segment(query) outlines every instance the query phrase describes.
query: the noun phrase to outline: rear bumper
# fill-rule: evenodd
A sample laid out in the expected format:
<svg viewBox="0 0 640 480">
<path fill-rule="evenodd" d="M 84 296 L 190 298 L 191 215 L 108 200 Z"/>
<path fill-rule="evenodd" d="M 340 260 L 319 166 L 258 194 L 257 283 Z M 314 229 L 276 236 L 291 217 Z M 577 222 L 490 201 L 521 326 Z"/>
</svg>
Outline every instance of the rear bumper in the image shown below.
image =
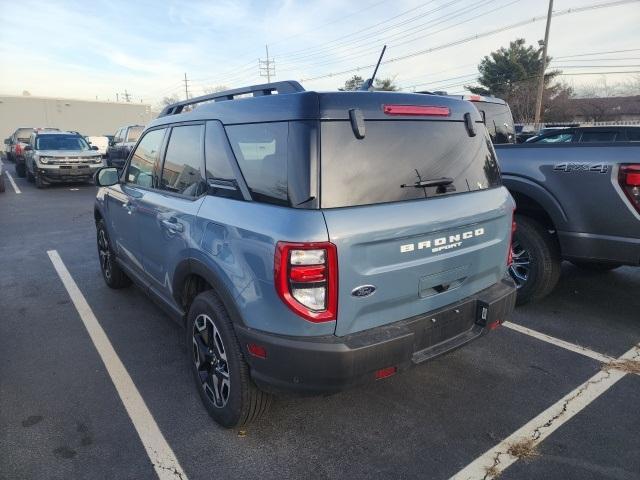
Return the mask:
<svg viewBox="0 0 640 480">
<path fill-rule="evenodd" d="M 374 379 L 376 370 L 388 367 L 396 367 L 400 371 L 461 346 L 485 333 L 493 322 L 504 322 L 514 309 L 516 293 L 513 282 L 508 278 L 466 299 L 438 310 L 387 325 L 341 337 L 332 336 L 304 338 L 275 335 L 242 327 L 235 327 L 245 355 L 250 365 L 252 378 L 261 388 L 272 391 L 294 391 L 306 393 L 336 392 Z M 250 342 L 264 347 L 267 352 L 267 359 L 257 358 L 248 353 L 247 346 Z"/>
<path fill-rule="evenodd" d="M 640 265 L 640 238 L 636 238 L 573 232 L 568 232 L 558 231 L 558 236 L 561 246 L 563 258 L 569 260 L 598 261 L 611 262 L 629 265 Z"/>
</svg>

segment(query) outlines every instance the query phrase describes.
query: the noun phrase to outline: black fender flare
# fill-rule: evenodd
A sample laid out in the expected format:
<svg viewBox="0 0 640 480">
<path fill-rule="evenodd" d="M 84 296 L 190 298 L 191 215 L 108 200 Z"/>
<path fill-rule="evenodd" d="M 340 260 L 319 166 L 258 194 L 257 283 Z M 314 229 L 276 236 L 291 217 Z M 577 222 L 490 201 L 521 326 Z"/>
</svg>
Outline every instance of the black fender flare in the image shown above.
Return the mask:
<svg viewBox="0 0 640 480">
<path fill-rule="evenodd" d="M 543 186 L 527 178 L 515 176 L 504 173 L 502 177 L 504 186 L 513 194 L 519 193 L 529 197 L 540 205 L 550 217 L 556 229 L 563 230 L 567 227 L 569 220 L 561 204 L 553 194 Z"/>
</svg>

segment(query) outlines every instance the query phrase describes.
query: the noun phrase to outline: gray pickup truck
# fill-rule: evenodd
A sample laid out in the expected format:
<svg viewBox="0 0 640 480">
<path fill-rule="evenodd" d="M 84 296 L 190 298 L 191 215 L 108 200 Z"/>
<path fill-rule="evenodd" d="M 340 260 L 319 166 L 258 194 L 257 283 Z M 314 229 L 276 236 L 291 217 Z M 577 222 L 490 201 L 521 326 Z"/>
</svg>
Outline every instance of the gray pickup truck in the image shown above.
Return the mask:
<svg viewBox="0 0 640 480">
<path fill-rule="evenodd" d="M 621 265 L 640 265 L 640 142 L 612 142 L 595 144 L 565 143 L 527 143 L 519 145 L 496 145 L 504 183 L 516 201 L 516 216 L 517 230 L 513 238 L 512 248 L 513 262 L 510 271 L 518 286 L 518 303 L 539 299 L 550 293 L 557 283 L 560 275 L 560 262 L 565 259 L 580 267 L 605 272 Z"/>
</svg>

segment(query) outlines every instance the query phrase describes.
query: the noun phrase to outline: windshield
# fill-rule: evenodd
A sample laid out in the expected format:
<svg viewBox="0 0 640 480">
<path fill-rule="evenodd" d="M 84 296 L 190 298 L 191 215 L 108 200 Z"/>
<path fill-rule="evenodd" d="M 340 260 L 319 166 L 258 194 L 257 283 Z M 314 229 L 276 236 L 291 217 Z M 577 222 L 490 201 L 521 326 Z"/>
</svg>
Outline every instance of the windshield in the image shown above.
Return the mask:
<svg viewBox="0 0 640 480">
<path fill-rule="evenodd" d="M 509 105 L 478 101 L 473 103 L 480 112 L 485 120 L 486 126 L 492 141 L 495 144 L 515 143 L 515 135 L 516 131 Z"/>
<path fill-rule="evenodd" d="M 67 150 L 76 151 L 89 150 L 89 147 L 84 138 L 78 135 L 39 135 L 36 140 L 36 150 Z"/>
<path fill-rule="evenodd" d="M 500 175 L 493 148 L 481 124 L 477 124 L 478 134 L 472 137 L 457 122 L 433 121 L 384 121 L 368 120 L 366 124 L 366 136 L 362 139 L 357 139 L 349 122 L 337 121 L 321 122 L 321 207 L 328 208 L 374 204 L 419 199 L 477 191 L 500 186 Z"/>
<path fill-rule="evenodd" d="M 139 126 L 135 126 L 137 127 L 130 127 L 128 131 L 126 142 L 132 142 L 130 143 L 137 142 L 137 141 L 141 134 L 144 128 L 145 127 Z"/>
</svg>

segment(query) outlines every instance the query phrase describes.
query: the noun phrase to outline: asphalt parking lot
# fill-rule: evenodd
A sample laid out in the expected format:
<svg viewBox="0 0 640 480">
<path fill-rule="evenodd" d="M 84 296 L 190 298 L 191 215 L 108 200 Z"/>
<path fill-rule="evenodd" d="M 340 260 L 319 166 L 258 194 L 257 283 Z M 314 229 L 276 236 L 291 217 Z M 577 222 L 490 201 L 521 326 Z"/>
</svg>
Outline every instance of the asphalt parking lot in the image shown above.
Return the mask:
<svg viewBox="0 0 640 480">
<path fill-rule="evenodd" d="M 14 176 L 18 194 L 8 181 L 6 193 L 0 195 L 0 478 L 191 478 L 418 478 L 591 479 L 640 479 L 640 375 L 627 372 L 620 363 L 606 363 L 618 358 L 639 359 L 640 334 L 640 269 L 624 268 L 605 274 L 587 274 L 565 263 L 558 289 L 543 302 L 518 309 L 510 321 L 515 325 L 502 327 L 466 347 L 397 376 L 330 397 L 278 398 L 267 417 L 244 432 L 220 429 L 204 412 L 189 373 L 181 328 L 170 320 L 138 289 L 110 290 L 103 283 L 97 259 L 92 209 L 95 187 L 88 185 L 63 185 L 41 190 Z M 179 465 L 160 465 L 138 435 L 139 420 L 125 408 L 131 393 L 118 391 L 51 259 L 50 251 L 56 251 L 116 353 Z"/>
</svg>

